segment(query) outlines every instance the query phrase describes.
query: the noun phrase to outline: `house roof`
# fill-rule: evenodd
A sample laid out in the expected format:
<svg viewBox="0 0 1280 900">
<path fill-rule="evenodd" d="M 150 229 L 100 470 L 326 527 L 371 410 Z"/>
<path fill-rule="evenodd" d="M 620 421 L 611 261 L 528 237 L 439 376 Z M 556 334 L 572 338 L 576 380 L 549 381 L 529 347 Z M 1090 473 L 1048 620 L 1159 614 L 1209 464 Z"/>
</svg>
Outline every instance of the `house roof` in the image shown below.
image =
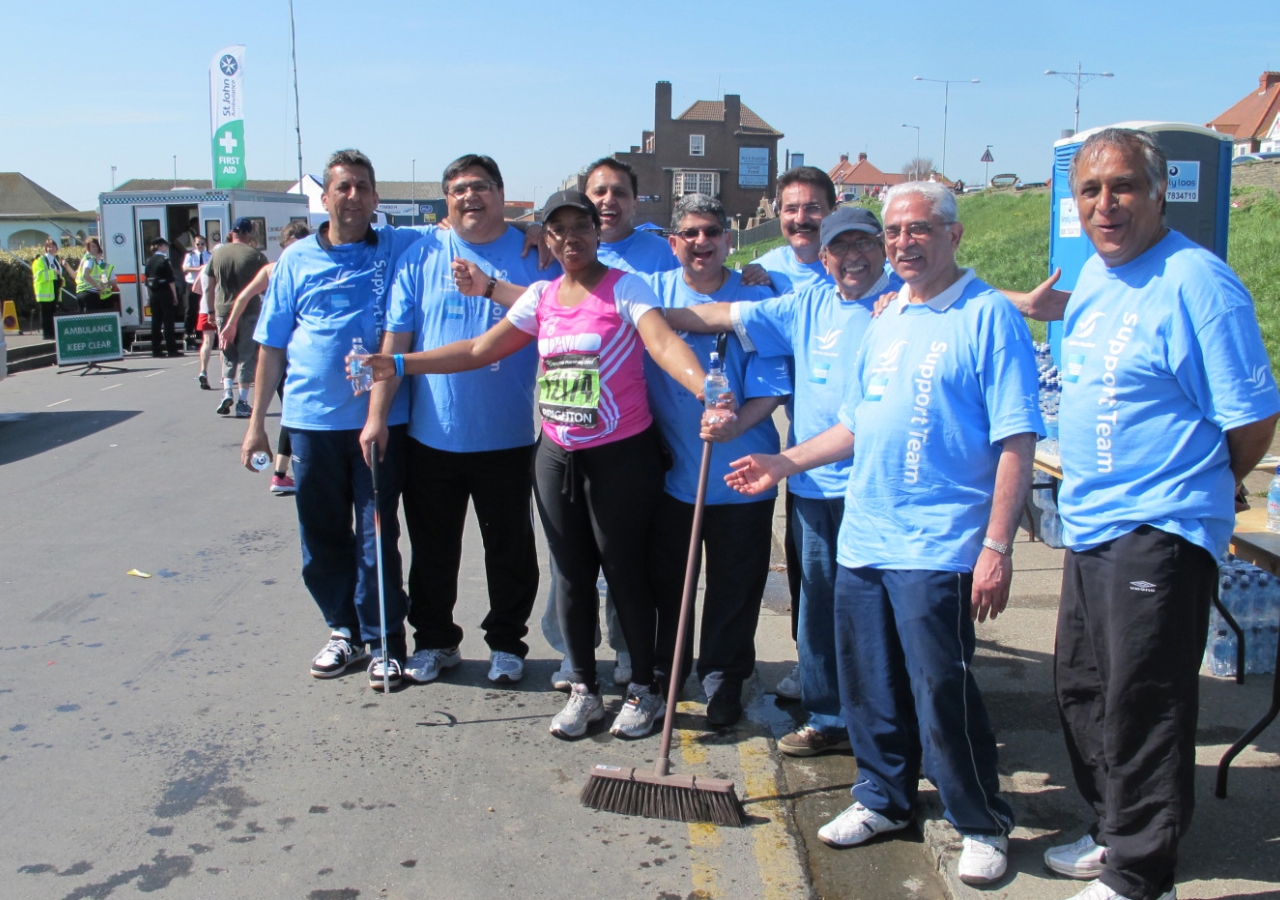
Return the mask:
<svg viewBox="0 0 1280 900">
<path fill-rule="evenodd" d="M 705 121 L 724 121 L 725 105 L 724 101 L 710 101 L 700 100 L 695 102 L 683 113 L 676 118 L 680 120 Z M 742 131 L 766 135 L 783 136 L 745 104 L 740 104 Z"/>
<path fill-rule="evenodd" d="M 1260 139 L 1266 136 L 1280 111 L 1280 72 L 1263 72 L 1257 88 L 1227 110 L 1206 124 L 1211 128 L 1222 133 L 1232 135 L 1235 141 L 1247 141 Z"/>
<path fill-rule="evenodd" d="M 864 153 L 859 155 L 859 160 L 851 162 L 846 156 L 842 156 L 840 162 L 828 172 L 829 176 L 836 185 L 846 184 L 851 185 L 892 185 L 904 182 L 906 177 L 900 174 L 885 173 L 869 162 Z"/>
<path fill-rule="evenodd" d="M 0 214 L 11 216 L 46 216 L 52 214 L 76 212 L 76 208 L 65 202 L 20 173 L 14 172 L 0 173 Z"/>
</svg>

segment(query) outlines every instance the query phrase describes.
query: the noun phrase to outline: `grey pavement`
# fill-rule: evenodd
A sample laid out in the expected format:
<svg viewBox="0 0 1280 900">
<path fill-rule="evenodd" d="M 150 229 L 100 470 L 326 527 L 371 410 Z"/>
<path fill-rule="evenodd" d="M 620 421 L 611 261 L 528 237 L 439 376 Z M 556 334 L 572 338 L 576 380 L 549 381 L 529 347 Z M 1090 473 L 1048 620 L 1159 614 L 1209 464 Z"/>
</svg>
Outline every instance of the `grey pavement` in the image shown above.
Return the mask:
<svg viewBox="0 0 1280 900">
<path fill-rule="evenodd" d="M 128 897 L 139 891 L 167 898 L 305 898 L 309 900 L 442 897 L 809 898 L 1070 897 L 1079 885 L 1045 874 L 1038 858 L 1046 845 L 1075 838 L 1088 821 L 1071 783 L 1052 698 L 1050 662 L 1061 554 L 1019 537 L 1014 602 L 998 621 L 979 627 L 978 673 L 1001 743 L 1002 779 L 1021 822 L 1011 850 L 1014 874 L 991 890 L 974 892 L 953 878 L 957 841 L 925 784 L 922 829 L 841 852 L 818 843 L 815 829 L 846 806 L 857 763 L 847 755 L 780 760 L 773 739 L 791 727 L 799 710 L 768 692 L 794 661 L 783 578 L 773 574 L 758 635 L 759 676 L 751 685 L 750 721 L 720 732 L 707 730 L 693 682 L 679 715 L 674 770 L 734 778 L 751 818 L 749 828 L 727 829 L 624 817 L 582 809 L 576 797 L 592 764 L 651 765 L 659 739 L 624 742 L 597 731 L 581 742 L 557 742 L 546 729 L 564 699 L 546 686 L 558 660 L 534 627 L 528 677 L 502 690 L 485 680 L 487 653 L 477 627 L 486 607 L 478 535 L 469 529 L 458 612 L 467 662 L 440 682 L 383 697 L 369 690 L 363 671 L 324 683 L 306 673 L 327 632 L 301 581 L 293 500 L 268 495 L 266 481 L 235 464 L 244 423 L 215 416 L 216 394 L 195 389 L 195 358 L 126 361 L 129 372 L 75 377 L 47 369 L 13 375 L 0 385 L 0 598 L 6 626 L 0 642 L 0 811 L 8 827 L 0 851 L 0 895 L 7 899 Z M 1266 708 L 1271 679 L 1253 676 L 1245 686 L 1205 677 L 1199 746 L 1200 807 L 1184 846 L 1180 897 L 1280 897 L 1279 725 L 1236 761 L 1226 802 L 1211 797 L 1213 768 L 1224 747 Z"/>
</svg>

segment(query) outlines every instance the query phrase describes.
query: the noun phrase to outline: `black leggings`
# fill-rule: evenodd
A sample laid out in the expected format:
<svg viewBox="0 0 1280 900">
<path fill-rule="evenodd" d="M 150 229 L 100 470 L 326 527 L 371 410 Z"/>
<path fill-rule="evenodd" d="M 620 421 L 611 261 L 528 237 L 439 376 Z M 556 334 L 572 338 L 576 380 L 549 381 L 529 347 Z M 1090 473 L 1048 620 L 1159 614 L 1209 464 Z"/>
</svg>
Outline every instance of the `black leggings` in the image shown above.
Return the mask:
<svg viewBox="0 0 1280 900">
<path fill-rule="evenodd" d="M 653 428 L 637 435 L 598 446 L 568 451 L 542 435 L 535 458 L 536 501 L 555 566 L 559 621 L 575 683 L 582 683 L 597 691 L 594 645 L 599 603 L 597 576 L 602 569 L 631 655 L 634 684 L 651 685 L 654 679 L 656 608 L 646 562 L 648 532 L 664 487 L 663 454 Z"/>
<path fill-rule="evenodd" d="M 291 456 L 291 438 L 287 427 L 282 424 L 279 433 L 277 455 Z M 283 391 L 285 379 L 282 372 L 281 379 L 276 391 L 281 403 L 281 407 L 283 412 Z"/>
</svg>

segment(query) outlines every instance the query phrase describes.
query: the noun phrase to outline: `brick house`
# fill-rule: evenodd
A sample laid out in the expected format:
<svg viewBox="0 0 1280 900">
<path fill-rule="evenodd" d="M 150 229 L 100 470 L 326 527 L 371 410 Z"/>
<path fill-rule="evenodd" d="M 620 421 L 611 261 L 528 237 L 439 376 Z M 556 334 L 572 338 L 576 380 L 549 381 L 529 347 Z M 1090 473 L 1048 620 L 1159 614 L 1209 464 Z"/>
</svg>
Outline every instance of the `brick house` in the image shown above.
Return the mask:
<svg viewBox="0 0 1280 900">
<path fill-rule="evenodd" d="M 1260 76 L 1258 89 L 1251 92 L 1230 108 L 1205 125 L 1219 132 L 1232 135 L 1234 143 L 1233 157 L 1248 153 L 1280 151 L 1280 72 L 1266 71 Z"/>
<path fill-rule="evenodd" d="M 827 172 L 836 187 L 837 196 L 842 197 L 847 194 L 852 194 L 854 199 L 877 193 L 883 189 L 909 180 L 904 175 L 893 173 L 885 173 L 869 162 L 867 154 L 859 152 L 856 162 L 851 162 L 847 154 L 841 154 L 839 163 Z"/>
<path fill-rule="evenodd" d="M 741 220 L 754 217 L 763 197 L 773 197 L 776 189 L 777 147 L 782 135 L 742 102 L 739 95 L 727 94 L 722 101 L 697 101 L 677 117 L 672 115 L 672 83 L 660 80 L 655 87 L 654 129 L 642 132 L 641 144 L 612 155 L 635 169 L 639 183 L 636 223 L 650 222 L 667 228 L 675 198 L 694 192 L 710 194 L 721 200 L 729 216 Z M 580 174 L 575 181 L 581 189 L 586 180 Z"/>
</svg>

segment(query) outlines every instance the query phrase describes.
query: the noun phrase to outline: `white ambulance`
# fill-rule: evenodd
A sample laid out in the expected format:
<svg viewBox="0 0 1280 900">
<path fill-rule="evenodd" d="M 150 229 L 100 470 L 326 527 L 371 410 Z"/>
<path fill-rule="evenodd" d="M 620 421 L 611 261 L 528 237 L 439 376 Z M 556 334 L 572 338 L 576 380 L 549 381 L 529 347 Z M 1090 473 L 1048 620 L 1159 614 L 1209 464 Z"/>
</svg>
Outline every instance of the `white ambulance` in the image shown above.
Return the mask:
<svg viewBox="0 0 1280 900">
<path fill-rule="evenodd" d="M 253 243 L 273 261 L 280 255 L 279 237 L 282 229 L 292 221 L 309 222 L 308 199 L 304 194 L 243 190 L 178 189 L 160 191 L 116 191 L 99 194 L 99 233 L 104 252 L 120 287 L 119 307 L 126 346 L 136 331 L 150 329 L 150 303 L 144 277 L 149 242 L 158 236 L 191 249 L 193 228 L 205 236 L 211 249 L 221 243 L 235 218 L 246 217 L 254 224 Z M 180 263 L 174 263 L 175 274 L 181 279 Z M 182 329 L 183 313 L 177 315 L 178 330 Z"/>
</svg>

